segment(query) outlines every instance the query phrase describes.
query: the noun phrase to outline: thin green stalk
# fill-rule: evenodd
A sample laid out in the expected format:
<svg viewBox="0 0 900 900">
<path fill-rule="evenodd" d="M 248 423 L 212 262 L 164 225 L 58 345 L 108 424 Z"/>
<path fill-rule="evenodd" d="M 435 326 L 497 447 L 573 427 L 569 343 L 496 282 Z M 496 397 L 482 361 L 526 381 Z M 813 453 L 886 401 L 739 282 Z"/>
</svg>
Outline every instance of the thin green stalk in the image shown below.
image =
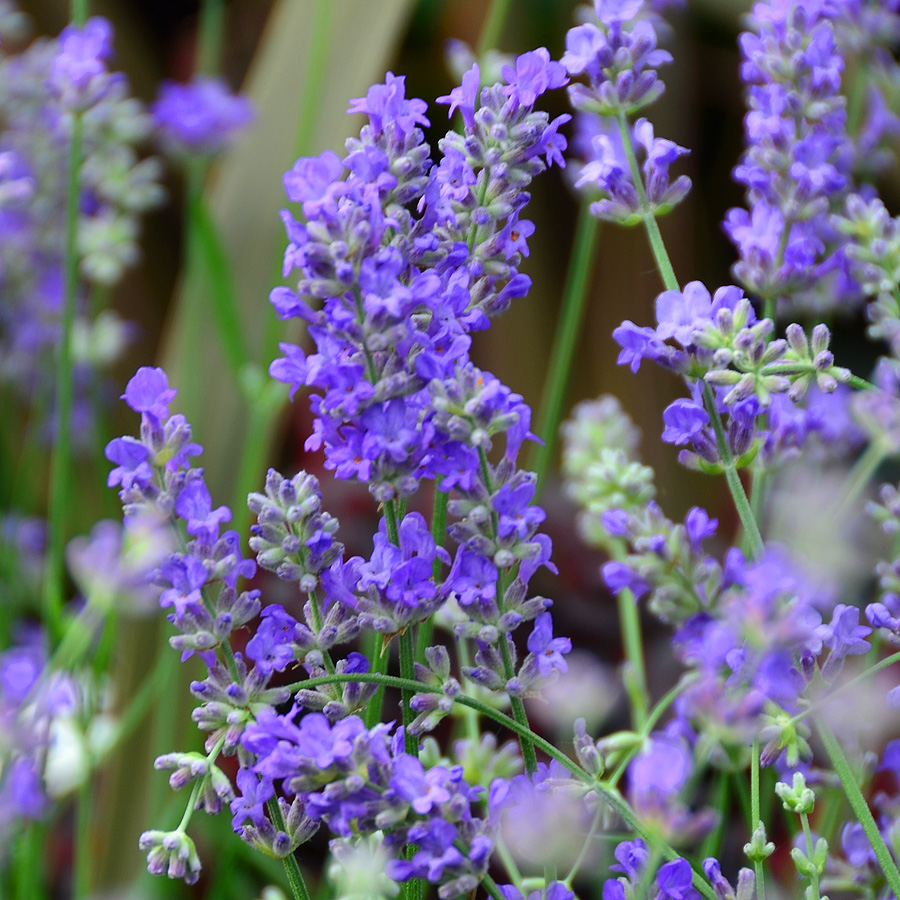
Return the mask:
<svg viewBox="0 0 900 900">
<path fill-rule="evenodd" d="M 542 394 L 542 400 L 537 420 L 537 433 L 545 443 L 536 447 L 534 467 L 537 477 L 535 498 L 536 502 L 555 449 L 557 435 L 569 385 L 575 352 L 583 321 L 588 288 L 592 272 L 599 222 L 590 212 L 590 204 L 582 201 L 575 231 L 574 242 L 564 289 L 561 314 Z"/>
<path fill-rule="evenodd" d="M 72 456 L 70 423 L 73 394 L 72 369 L 72 341 L 78 285 L 78 262 L 77 239 L 79 209 L 83 122 L 81 112 L 72 112 L 68 159 L 64 256 L 64 299 L 57 367 L 55 441 L 52 458 L 48 517 L 49 523 L 48 549 L 44 589 L 45 623 L 56 641 L 61 636 L 64 586 L 64 550 Z M 73 3 L 72 18 L 74 24 L 83 23 L 86 13 L 86 3 Z"/>
<path fill-rule="evenodd" d="M 814 854 L 814 846 L 807 813 L 801 813 L 800 815 L 807 851 L 807 858 L 812 862 Z M 811 900 L 819 900 L 820 895 L 819 890 L 819 880 L 817 868 L 813 867 L 810 874 Z"/>
<path fill-rule="evenodd" d="M 440 490 L 440 486 L 443 476 L 438 476 L 434 488 L 434 494 L 431 529 L 432 537 L 438 547 L 443 547 L 446 541 L 449 493 Z M 418 626 L 417 634 L 416 658 L 421 664 L 425 662 L 424 651 L 431 643 L 434 625 L 432 616 Z M 432 568 L 432 577 L 437 585 L 440 579 L 442 570 L 442 562 L 436 555 Z"/>
<path fill-rule="evenodd" d="M 537 761 L 533 742 L 528 737 L 520 733 L 520 744 L 526 770 L 530 775 L 537 770 Z M 511 711 L 515 721 L 530 733 L 529 723 L 523 701 L 518 697 L 510 696 Z M 507 678 L 513 677 L 514 669 L 506 635 L 502 635 L 499 642 L 504 665 L 504 671 Z"/>
<path fill-rule="evenodd" d="M 498 47 L 500 35 L 511 5 L 511 0 L 492 0 L 482 28 L 476 50 L 476 58 L 482 60 L 487 52 Z"/>
<path fill-rule="evenodd" d="M 479 724 L 478 713 L 469 707 L 463 707 L 463 714 L 466 736 L 477 746 L 481 736 Z M 471 665 L 468 638 L 462 636 L 456 643 L 457 657 L 460 671 Z M 463 677 L 463 688 L 465 689 L 467 682 Z"/>
<path fill-rule="evenodd" d="M 854 464 L 847 477 L 840 497 L 833 507 L 834 511 L 830 517 L 834 521 L 841 521 L 846 514 L 864 492 L 881 464 L 887 457 L 890 451 L 883 442 L 876 438 L 867 447 Z"/>
<path fill-rule="evenodd" d="M 595 835 L 599 827 L 603 817 L 603 808 L 599 806 L 593 818 L 590 828 L 583 842 L 582 848 L 563 881 L 564 884 L 570 888 L 573 880 L 583 864 Z"/>
<path fill-rule="evenodd" d="M 410 681 L 415 681 L 414 663 L 415 659 L 415 638 L 412 630 L 408 629 L 399 636 L 400 665 L 401 677 Z M 416 716 L 410 705 L 414 693 L 408 689 L 403 689 L 401 705 L 404 730 L 404 748 L 406 753 L 418 757 L 418 738 L 409 731 L 409 727 Z"/>
<path fill-rule="evenodd" d="M 45 829 L 41 823 L 27 822 L 21 830 L 15 849 L 15 856 L 13 886 L 13 894 L 17 900 L 43 900 L 46 896 L 46 886 L 43 876 L 45 869 L 43 864 Z"/>
<path fill-rule="evenodd" d="M 86 23 L 88 16 L 88 9 L 89 7 L 88 0 L 72 0 L 71 5 L 71 20 L 72 24 L 78 27 L 82 27 Z"/>
<path fill-rule="evenodd" d="M 147 675 L 118 721 L 117 728 L 113 743 L 109 750 L 119 746 L 125 741 L 142 720 L 148 711 L 151 705 L 161 694 L 169 669 L 169 659 L 173 655 L 169 646 L 165 644 L 159 648 L 152 671 Z"/>
<path fill-rule="evenodd" d="M 74 862 L 72 884 L 72 900 L 86 900 L 90 895 L 92 865 L 94 857 L 91 838 L 92 787 L 90 775 L 84 779 L 78 790 L 75 807 Z"/>
<path fill-rule="evenodd" d="M 364 653 L 370 661 L 373 674 L 386 677 L 388 658 L 388 647 L 385 643 L 382 635 L 373 632 L 367 635 L 363 643 L 363 649 Z M 375 681 L 379 686 L 375 693 L 370 700 L 365 713 L 364 719 L 366 727 L 370 729 L 380 722 L 385 690 L 387 683 L 383 681 Z"/>
<path fill-rule="evenodd" d="M 626 673 L 627 691 L 631 707 L 632 723 L 635 730 L 641 730 L 647 720 L 649 697 L 646 679 L 640 615 L 637 603 L 632 592 L 626 589 L 621 591 L 617 598 L 618 612 L 628 668 Z"/>
<path fill-rule="evenodd" d="M 829 727 L 822 719 L 816 719 L 818 731 L 836 773 L 841 781 L 843 790 L 858 821 L 863 828 L 892 892 L 900 898 L 900 874 L 886 845 L 842 749 Z"/>
<path fill-rule="evenodd" d="M 215 75 L 220 71 L 221 67 L 222 50 L 224 42 L 225 16 L 225 7 L 224 0 L 203 0 L 200 11 L 197 70 L 205 75 Z"/>
<path fill-rule="evenodd" d="M 482 879 L 482 885 L 492 900 L 505 900 L 496 883 L 489 874 L 485 874 Z"/>
<path fill-rule="evenodd" d="M 749 501 L 737 471 L 734 459 L 727 442 L 722 422 L 711 387 L 704 381 L 703 390 L 704 405 L 712 423 L 716 438 L 719 453 L 727 484 L 751 549 L 753 557 L 759 557 L 764 548 L 763 540 Z"/>
<path fill-rule="evenodd" d="M 642 210 L 644 224 L 659 273 L 667 290 L 679 290 L 679 284 L 663 241 L 656 218 L 650 208 L 644 187 L 642 175 L 636 159 L 631 133 L 624 111 L 618 113 L 618 123 L 623 145 Z"/>
<path fill-rule="evenodd" d="M 751 750 L 751 785 L 750 789 L 751 811 L 751 831 L 755 830 L 760 822 L 760 749 L 758 741 L 754 741 Z M 765 871 L 761 860 L 754 860 L 757 896 L 758 900 L 765 900 Z"/>
<path fill-rule="evenodd" d="M 310 894 L 297 861 L 293 853 L 289 853 L 283 860 L 284 867 L 294 900 L 311 900 Z M 273 824 L 277 830 L 284 832 L 286 830 L 285 823 L 277 799 L 273 798 L 267 801 L 267 809 Z"/>
<path fill-rule="evenodd" d="M 730 783 L 731 779 L 729 773 L 720 770 L 716 776 L 714 809 L 718 810 L 719 816 L 717 826 L 708 834 L 704 840 L 699 853 L 700 858 L 718 857 L 722 842 L 725 826 L 728 820 L 727 814 L 730 809 Z"/>
<path fill-rule="evenodd" d="M 521 886 L 522 878 L 521 873 L 501 834 L 498 834 L 495 839 L 495 852 L 502 863 L 505 869 L 511 883 L 517 887 Z"/>
<path fill-rule="evenodd" d="M 679 683 L 665 694 L 652 710 L 647 718 L 640 734 L 645 741 L 664 713 L 684 690 L 694 682 L 698 676 L 695 672 L 682 677 Z M 632 758 L 640 751 L 640 741 L 634 749 L 625 755 L 608 781 L 611 786 L 615 786 L 621 778 Z"/>
</svg>

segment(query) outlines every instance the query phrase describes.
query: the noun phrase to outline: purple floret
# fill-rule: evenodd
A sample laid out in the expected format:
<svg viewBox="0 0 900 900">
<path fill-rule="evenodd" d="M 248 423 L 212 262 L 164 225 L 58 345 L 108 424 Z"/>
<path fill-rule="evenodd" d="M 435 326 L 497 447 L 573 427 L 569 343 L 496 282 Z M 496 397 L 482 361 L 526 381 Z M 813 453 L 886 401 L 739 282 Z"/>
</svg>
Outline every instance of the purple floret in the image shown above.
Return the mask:
<svg viewBox="0 0 900 900">
<path fill-rule="evenodd" d="M 198 75 L 190 84 L 164 82 L 152 111 L 164 142 L 176 155 L 205 156 L 213 155 L 231 144 L 239 132 L 252 121 L 254 114 L 252 105 L 247 98 L 232 94 L 222 80 Z"/>
</svg>

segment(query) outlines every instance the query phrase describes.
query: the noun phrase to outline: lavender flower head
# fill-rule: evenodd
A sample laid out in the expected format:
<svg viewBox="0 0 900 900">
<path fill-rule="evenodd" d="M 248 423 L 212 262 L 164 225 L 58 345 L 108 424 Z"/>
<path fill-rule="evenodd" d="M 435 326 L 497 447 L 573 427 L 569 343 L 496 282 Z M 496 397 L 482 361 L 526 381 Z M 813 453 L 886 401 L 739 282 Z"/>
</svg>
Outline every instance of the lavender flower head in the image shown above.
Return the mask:
<svg viewBox="0 0 900 900">
<path fill-rule="evenodd" d="M 252 121 L 254 114 L 252 104 L 246 97 L 232 94 L 221 79 L 196 75 L 190 84 L 164 82 L 152 110 L 163 144 L 172 155 L 179 157 L 212 156 L 232 145 L 241 131 Z"/>
</svg>

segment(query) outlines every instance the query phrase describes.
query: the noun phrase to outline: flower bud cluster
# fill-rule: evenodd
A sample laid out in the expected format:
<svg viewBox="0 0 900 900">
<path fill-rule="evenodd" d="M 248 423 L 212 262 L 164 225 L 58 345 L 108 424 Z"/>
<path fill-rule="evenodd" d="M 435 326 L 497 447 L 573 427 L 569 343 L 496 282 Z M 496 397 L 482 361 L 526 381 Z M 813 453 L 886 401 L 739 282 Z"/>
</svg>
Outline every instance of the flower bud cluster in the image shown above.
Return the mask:
<svg viewBox="0 0 900 900">
<path fill-rule="evenodd" d="M 892 218 L 879 198 L 875 197 L 867 202 L 860 195 L 852 194 L 846 198 L 846 215 L 834 217 L 835 225 L 847 239 L 844 249 L 850 272 L 866 297 L 873 298 L 866 311 L 871 324 L 868 331 L 870 337 L 887 341 L 895 358 L 900 352 L 900 302 L 897 298 L 900 287 L 900 229 L 897 218 Z"/>
<path fill-rule="evenodd" d="M 690 151 L 669 140 L 655 137 L 652 124 L 643 117 L 634 122 L 632 142 L 643 157 L 642 166 L 644 201 L 636 189 L 618 126 L 581 116 L 583 133 L 595 120 L 596 126 L 590 140 L 590 148 L 575 184 L 575 188 L 586 188 L 589 195 L 599 192 L 601 198 L 591 204 L 591 212 L 597 218 L 629 227 L 640 223 L 647 212 L 657 218 L 670 212 L 687 194 L 691 185 L 690 179 L 683 175 L 670 184 L 669 167 L 676 159 Z"/>
<path fill-rule="evenodd" d="M 257 561 L 261 568 L 274 572 L 283 580 L 297 582 L 301 592 L 310 593 L 318 588 L 320 572 L 343 555 L 343 545 L 332 538 L 338 528 L 338 521 L 328 513 L 321 510 L 321 497 L 318 480 L 313 476 L 301 471 L 290 481 L 271 468 L 266 479 L 265 494 L 251 493 L 248 497 L 248 507 L 258 518 L 251 530 L 250 548 L 257 554 Z"/>
<path fill-rule="evenodd" d="M 589 21 L 569 30 L 566 39 L 566 51 L 561 61 L 571 76 L 584 75 L 588 78 L 588 85 L 576 83 L 569 87 L 570 101 L 576 110 L 614 117 L 620 114 L 631 115 L 658 99 L 664 91 L 664 85 L 658 78 L 656 67 L 673 61 L 670 53 L 657 48 L 657 36 L 651 20 L 639 17 L 644 6 L 643 0 L 634 0 L 624 3 L 612 3 L 596 0 L 594 6 L 598 22 Z"/>
<path fill-rule="evenodd" d="M 645 506 L 655 495 L 654 472 L 639 462 L 637 452 L 640 433 L 614 396 L 605 395 L 595 401 L 584 401 L 574 408 L 571 419 L 564 423 L 561 430 L 563 442 L 563 472 L 566 478 L 566 492 L 579 507 L 578 526 L 584 540 L 593 546 L 608 546 L 611 536 L 603 524 L 603 515 L 609 511 L 622 510 L 630 514 Z"/>
</svg>

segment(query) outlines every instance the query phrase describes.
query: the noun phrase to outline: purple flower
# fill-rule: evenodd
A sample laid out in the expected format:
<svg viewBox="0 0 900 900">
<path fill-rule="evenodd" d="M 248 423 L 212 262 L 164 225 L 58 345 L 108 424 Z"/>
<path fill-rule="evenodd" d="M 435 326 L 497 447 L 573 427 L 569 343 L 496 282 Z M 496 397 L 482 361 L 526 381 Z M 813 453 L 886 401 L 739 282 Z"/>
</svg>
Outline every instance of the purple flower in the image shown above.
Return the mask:
<svg viewBox="0 0 900 900">
<path fill-rule="evenodd" d="M 629 765 L 629 792 L 639 806 L 657 806 L 665 802 L 682 789 L 693 770 L 693 760 L 689 749 L 683 739 L 655 732 L 646 742 L 642 749 Z"/>
<path fill-rule="evenodd" d="M 189 156 L 195 155 L 210 156 L 223 150 L 233 142 L 238 132 L 249 124 L 255 114 L 248 98 L 232 94 L 222 80 L 205 76 L 195 76 L 190 84 L 163 83 L 152 111 L 164 142 L 175 154 Z"/>
<path fill-rule="evenodd" d="M 481 75 L 478 64 L 474 63 L 470 69 L 462 75 L 462 84 L 454 88 L 449 94 L 436 98 L 437 103 L 449 104 L 448 117 L 452 118 L 454 111 L 458 108 L 463 118 L 464 124 L 467 129 L 475 128 L 475 107 L 478 97 Z"/>
<path fill-rule="evenodd" d="M 664 410 L 663 417 L 665 428 L 662 434 L 662 440 L 679 446 L 689 443 L 711 423 L 709 417 L 704 407 L 691 400 L 680 398 L 672 403 Z"/>
<path fill-rule="evenodd" d="M 816 634 L 831 651 L 831 656 L 840 659 L 850 655 L 859 655 L 868 652 L 870 645 L 865 639 L 872 632 L 871 628 L 859 624 L 859 608 L 838 604 L 834 607 L 831 624 L 827 625 L 821 625 L 817 627 Z"/>
<path fill-rule="evenodd" d="M 563 656 L 571 651 L 572 646 L 570 638 L 553 638 L 552 621 L 551 613 L 547 612 L 540 615 L 536 618 L 533 630 L 528 639 L 527 644 L 528 650 L 534 655 L 538 672 L 541 677 L 548 677 L 552 672 L 557 671 L 564 673 L 568 671 L 568 666 Z"/>
<path fill-rule="evenodd" d="M 84 110 L 99 100 L 111 82 L 104 63 L 112 54 L 112 29 L 108 21 L 100 17 L 91 17 L 83 27 L 69 26 L 60 35 L 58 53 L 53 60 L 47 86 L 60 98 L 63 105 L 69 109 Z"/>
<path fill-rule="evenodd" d="M 688 861 L 684 859 L 677 859 L 664 864 L 657 873 L 656 883 L 659 888 L 659 897 L 665 900 L 700 900 L 700 893 L 692 886 L 692 870 Z"/>
<path fill-rule="evenodd" d="M 614 26 L 634 19 L 643 6 L 644 0 L 594 0 L 595 12 L 602 23 L 608 26 Z"/>
<path fill-rule="evenodd" d="M 159 420 L 166 419 L 169 415 L 168 405 L 177 393 L 176 389 L 169 388 L 166 374 L 162 368 L 140 367 L 128 382 L 125 392 L 121 397 L 135 412 L 148 414 Z"/>
<path fill-rule="evenodd" d="M 503 89 L 503 94 L 516 99 L 521 106 L 531 107 L 538 97 L 548 90 L 564 86 L 568 81 L 564 67 L 558 62 L 551 60 L 549 51 L 542 47 L 523 54 L 516 58 L 515 68 L 508 65 L 503 66 L 502 73 L 508 84 Z"/>
</svg>

